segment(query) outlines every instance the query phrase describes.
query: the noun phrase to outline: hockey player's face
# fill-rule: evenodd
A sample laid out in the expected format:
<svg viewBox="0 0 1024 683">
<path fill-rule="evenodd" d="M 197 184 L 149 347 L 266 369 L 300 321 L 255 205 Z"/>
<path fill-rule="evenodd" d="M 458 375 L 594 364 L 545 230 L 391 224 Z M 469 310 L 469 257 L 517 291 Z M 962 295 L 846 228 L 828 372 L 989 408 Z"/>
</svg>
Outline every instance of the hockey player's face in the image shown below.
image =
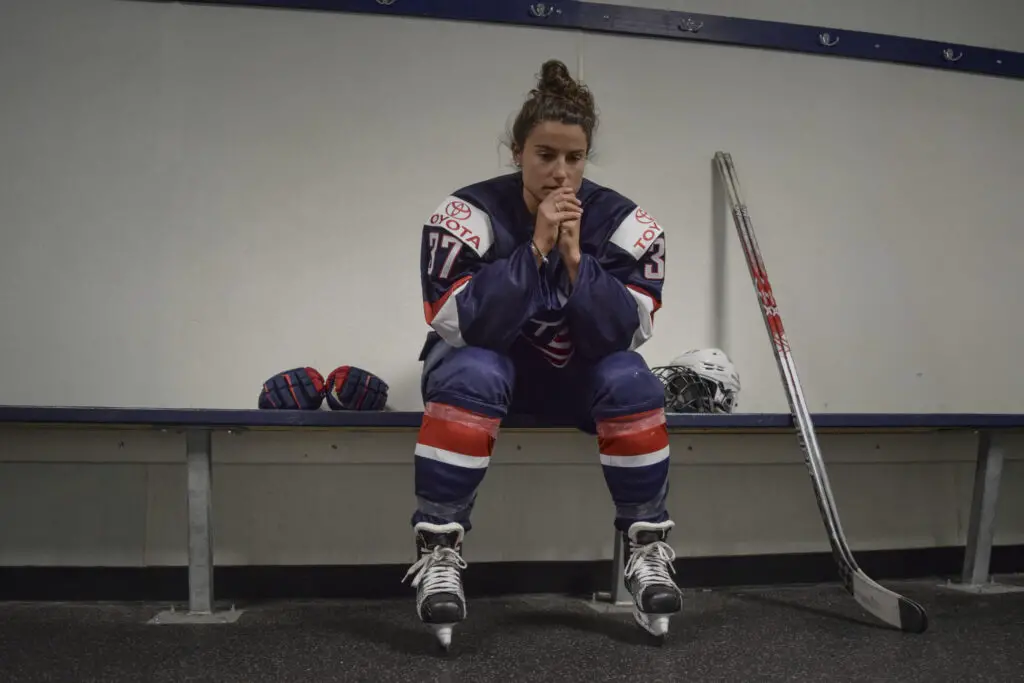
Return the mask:
<svg viewBox="0 0 1024 683">
<path fill-rule="evenodd" d="M 587 155 L 587 140 L 584 130 L 579 125 L 568 125 L 557 122 L 547 121 L 536 125 L 527 138 L 520 159 L 525 188 L 540 202 L 550 193 L 561 187 L 571 187 L 578 192 L 582 182 Z"/>
</svg>

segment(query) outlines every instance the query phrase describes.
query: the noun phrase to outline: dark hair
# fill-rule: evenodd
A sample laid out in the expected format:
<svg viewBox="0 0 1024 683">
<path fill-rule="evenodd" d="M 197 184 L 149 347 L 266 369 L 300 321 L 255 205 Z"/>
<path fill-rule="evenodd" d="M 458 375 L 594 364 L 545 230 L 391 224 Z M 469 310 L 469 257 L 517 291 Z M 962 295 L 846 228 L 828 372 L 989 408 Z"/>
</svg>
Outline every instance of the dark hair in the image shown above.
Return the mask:
<svg viewBox="0 0 1024 683">
<path fill-rule="evenodd" d="M 555 121 L 570 125 L 575 124 L 582 126 L 586 136 L 588 154 L 593 144 L 593 137 L 599 122 L 593 95 L 586 86 L 572 78 L 566 65 L 561 61 L 552 59 L 544 62 L 535 88 L 531 90 L 514 121 L 509 138 L 510 147 L 514 150 L 522 151 L 527 137 L 534 127 L 543 121 Z"/>
</svg>

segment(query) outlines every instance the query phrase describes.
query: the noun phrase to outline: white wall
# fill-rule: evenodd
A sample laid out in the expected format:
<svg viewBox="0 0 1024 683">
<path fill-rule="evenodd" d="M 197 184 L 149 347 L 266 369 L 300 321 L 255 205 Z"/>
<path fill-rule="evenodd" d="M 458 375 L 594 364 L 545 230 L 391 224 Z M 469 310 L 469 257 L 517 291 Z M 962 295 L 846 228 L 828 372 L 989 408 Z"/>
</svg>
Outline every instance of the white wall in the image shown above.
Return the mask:
<svg viewBox="0 0 1024 683">
<path fill-rule="evenodd" d="M 691 346 L 722 344 L 744 376 L 740 411 L 786 411 L 785 402 L 731 222 L 724 264 L 714 260 L 711 156 L 718 149 L 732 151 L 813 411 L 1023 411 L 1021 230 L 1015 206 L 1024 172 L 1024 93 L 1019 82 L 908 67 L 729 47 L 402 18 L 98 0 L 43 0 L 0 7 L 0 403 L 252 408 L 262 380 L 293 365 L 362 365 L 386 377 L 395 409 L 419 409 L 417 353 L 424 333 L 417 272 L 420 221 L 451 188 L 510 169 L 498 142 L 544 58 L 562 58 L 594 87 L 603 119 L 591 176 L 636 198 L 669 229 L 672 267 L 655 338 L 643 351 L 656 364 Z M 184 561 L 183 446 L 179 434 L 4 430 L 0 436 L 0 517 L 24 522 L 1 526 L 0 563 L 179 563 Z M 240 562 L 394 561 L 408 558 L 412 433 L 373 446 L 357 436 L 303 435 L 244 435 L 219 450 L 217 506 L 221 557 Z M 682 528 L 682 554 L 721 554 L 826 548 L 795 440 L 676 437 L 673 504 Z M 609 503 L 588 438 L 504 436 L 481 497 L 476 558 L 607 557 Z M 840 438 L 823 441 L 849 532 L 859 548 L 962 543 L 974 453 L 967 436 L 883 440 Z M 1021 10 L 1003 2 L 966 12 L 966 4 L 851 2 L 706 2 L 677 3 L 689 10 L 880 31 L 1022 50 Z M 526 521 L 546 519 L 554 513 L 582 535 L 569 543 L 530 534 Z M 367 544 L 368 530 L 341 524 L 370 512 L 395 535 Z M 527 510 L 521 496 L 539 481 L 550 487 L 551 510 Z M 1019 461 L 1007 464 L 1006 492 L 1022 488 Z M 1009 521 L 1000 542 L 1021 542 L 1024 528 Z M 1024 517 L 1007 492 L 1002 520 Z M 865 490 L 882 490 L 883 502 L 866 500 Z M 507 524 L 508 505 L 526 516 Z"/>
<path fill-rule="evenodd" d="M 510 169 L 497 142 L 547 56 L 581 66 L 604 114 L 593 176 L 641 201 L 668 228 L 672 266 L 655 337 L 643 351 L 651 363 L 664 362 L 688 347 L 719 343 L 735 358 L 744 379 L 742 411 L 785 411 L 784 399 L 731 222 L 724 265 L 712 259 L 711 156 L 725 148 L 735 159 L 813 411 L 1023 411 L 1024 375 L 1018 352 L 1024 317 L 1016 195 L 1022 178 L 1024 90 L 1014 81 L 895 65 L 625 37 L 361 15 L 96 0 L 6 3 L 0 11 L 0 85 L 5 95 L 0 117 L 1 292 L 0 403 L 253 408 L 261 381 L 280 369 L 310 363 L 326 372 L 341 364 L 365 365 L 390 381 L 394 409 L 419 409 L 417 352 L 425 330 L 417 276 L 420 222 L 451 188 Z M 808 21 L 1008 46 L 1022 10 L 991 3 L 987 12 L 934 12 L 928 3 L 912 3 L 931 24 L 915 24 L 872 3 L 788 1 L 776 18 L 796 20 L 808 6 Z M 704 2 L 687 8 L 739 15 L 758 4 Z M 724 266 L 724 299 L 716 304 L 714 281 Z"/>
</svg>

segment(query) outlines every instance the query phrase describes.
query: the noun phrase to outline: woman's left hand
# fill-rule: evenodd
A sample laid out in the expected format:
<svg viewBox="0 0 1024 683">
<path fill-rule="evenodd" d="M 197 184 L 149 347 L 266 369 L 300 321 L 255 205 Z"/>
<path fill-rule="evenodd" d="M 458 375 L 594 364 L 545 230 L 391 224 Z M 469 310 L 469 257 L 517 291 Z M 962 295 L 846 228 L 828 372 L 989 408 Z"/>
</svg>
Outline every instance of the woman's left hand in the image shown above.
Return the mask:
<svg viewBox="0 0 1024 683">
<path fill-rule="evenodd" d="M 580 217 L 561 223 L 558 234 L 557 247 L 565 264 L 569 270 L 570 280 L 574 282 L 576 277 L 581 256 L 579 241 L 579 234 L 582 217 L 582 209 Z"/>
</svg>

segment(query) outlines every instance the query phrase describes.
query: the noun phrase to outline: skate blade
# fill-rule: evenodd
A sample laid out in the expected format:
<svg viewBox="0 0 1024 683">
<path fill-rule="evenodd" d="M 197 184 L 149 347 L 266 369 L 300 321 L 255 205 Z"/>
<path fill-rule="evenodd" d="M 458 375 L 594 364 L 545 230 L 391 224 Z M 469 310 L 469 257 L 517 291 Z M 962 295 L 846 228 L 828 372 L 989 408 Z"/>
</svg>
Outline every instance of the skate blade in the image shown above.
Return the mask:
<svg viewBox="0 0 1024 683">
<path fill-rule="evenodd" d="M 633 615 L 635 620 L 645 631 L 659 639 L 664 640 L 667 636 L 669 628 L 670 615 L 646 615 L 634 608 Z"/>
<path fill-rule="evenodd" d="M 454 624 L 437 624 L 432 626 L 439 645 L 446 651 L 450 648 L 452 637 Z"/>
</svg>

